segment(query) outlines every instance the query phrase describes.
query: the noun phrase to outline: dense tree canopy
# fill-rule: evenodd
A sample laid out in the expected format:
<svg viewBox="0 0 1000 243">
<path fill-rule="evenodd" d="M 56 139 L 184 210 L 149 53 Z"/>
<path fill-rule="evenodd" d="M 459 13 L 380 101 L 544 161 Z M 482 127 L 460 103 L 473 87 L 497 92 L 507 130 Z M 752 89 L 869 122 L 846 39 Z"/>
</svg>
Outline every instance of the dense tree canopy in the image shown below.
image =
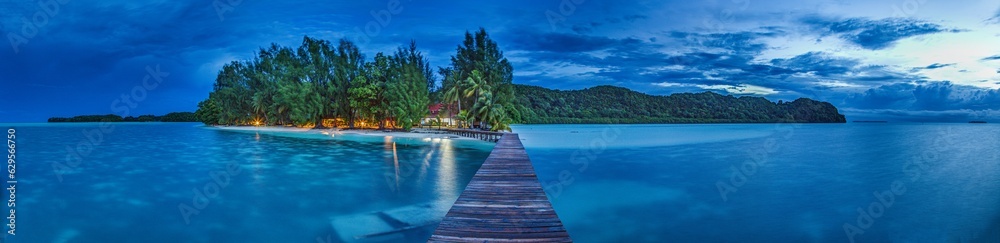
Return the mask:
<svg viewBox="0 0 1000 243">
<path fill-rule="evenodd" d="M 405 129 L 419 123 L 428 113 L 428 105 L 432 100 L 456 104 L 468 125 L 496 130 L 509 130 L 508 124 L 518 117 L 513 105 L 512 67 L 485 31 L 481 29 L 474 34 L 467 32 L 463 43 L 458 46 L 450 67 L 437 69 L 442 78 L 442 87 L 439 88 L 430 64 L 413 41 L 391 54 L 378 53 L 368 62 L 354 44 L 346 40 L 339 41 L 336 46 L 328 41 L 305 37 L 297 49 L 273 44 L 268 48 L 262 48 L 254 59 L 228 63 L 219 71 L 214 88 L 208 99 L 200 103 L 197 117 L 207 124 L 220 125 L 285 125 L 325 127 L 324 121 L 335 121 L 332 125 L 353 128 L 358 126 L 385 128 L 390 126 Z"/>
<path fill-rule="evenodd" d="M 438 69 L 443 78 L 442 85 L 441 100 L 448 103 L 453 103 L 469 126 L 487 128 L 493 130 L 510 130 L 508 125 L 520 117 L 513 103 L 514 97 L 512 80 L 513 76 L 513 68 L 495 42 L 491 39 L 483 28 L 474 34 L 466 32 L 464 42 L 457 47 L 456 54 L 451 57 L 452 67 Z"/>
<path fill-rule="evenodd" d="M 390 126 L 408 129 L 427 114 L 429 83 L 433 84 L 434 77 L 427 60 L 412 41 L 409 46 L 401 47 L 392 57 L 379 52 L 371 62 L 365 62 L 364 57 L 353 43 L 342 39 L 336 46 L 328 41 L 306 37 L 297 49 L 273 44 L 268 48 L 262 48 L 252 60 L 236 61 L 226 64 L 218 74 L 214 88 L 208 99 L 200 103 L 197 117 L 207 124 L 230 125 L 285 125 L 325 127 L 325 121 L 332 121 L 334 126 L 342 125 L 354 128 L 356 121 L 371 125 L 377 124 L 380 129 Z"/>
<path fill-rule="evenodd" d="M 711 92 L 673 94 L 669 96 L 657 96 L 645 94 L 620 87 L 608 86 L 599 86 L 583 90 L 565 91 L 553 90 L 535 86 L 515 85 L 519 113 L 524 114 L 517 122 L 524 123 L 746 123 L 795 122 L 818 123 L 844 123 L 845 119 L 834 106 L 828 103 L 801 98 L 791 102 L 780 101 L 776 103 L 760 97 L 743 97 L 725 96 Z"/>
</svg>

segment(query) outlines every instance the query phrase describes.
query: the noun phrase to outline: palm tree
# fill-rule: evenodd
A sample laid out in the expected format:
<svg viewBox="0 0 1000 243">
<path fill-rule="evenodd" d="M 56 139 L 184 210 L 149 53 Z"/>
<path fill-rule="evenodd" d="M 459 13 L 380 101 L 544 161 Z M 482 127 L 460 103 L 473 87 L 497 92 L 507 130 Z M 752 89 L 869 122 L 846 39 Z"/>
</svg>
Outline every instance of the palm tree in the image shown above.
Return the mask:
<svg viewBox="0 0 1000 243">
<path fill-rule="evenodd" d="M 491 88 L 483 77 L 481 72 L 477 70 L 473 70 L 470 75 L 465 81 L 467 89 L 465 91 L 465 97 L 468 98 L 475 96 L 474 100 L 475 102 L 473 106 L 474 113 L 472 118 L 480 123 L 480 127 L 482 127 L 483 117 L 480 113 L 475 111 L 480 109 L 480 103 L 479 101 L 485 93 L 489 92 Z"/>
<path fill-rule="evenodd" d="M 456 117 L 459 121 L 463 121 L 467 123 L 472 123 L 468 120 L 471 120 L 471 116 L 469 114 L 467 110 L 462 110 L 464 111 L 460 111 L 456 116 Z"/>
<path fill-rule="evenodd" d="M 481 95 L 477 102 L 474 110 L 481 119 L 480 121 L 489 125 L 491 131 L 501 131 L 499 130 L 511 131 L 509 125 L 511 121 L 508 114 L 507 109 L 504 104 L 509 103 L 505 101 L 505 96 L 500 93 L 495 93 L 486 89 Z"/>
<path fill-rule="evenodd" d="M 446 69 L 442 68 L 439 72 L 444 78 L 443 82 L 444 84 L 444 102 L 449 103 L 457 103 L 458 113 L 462 112 L 461 106 L 461 102 L 464 91 L 462 85 L 463 82 L 456 81 L 451 69 L 450 68 Z"/>
</svg>

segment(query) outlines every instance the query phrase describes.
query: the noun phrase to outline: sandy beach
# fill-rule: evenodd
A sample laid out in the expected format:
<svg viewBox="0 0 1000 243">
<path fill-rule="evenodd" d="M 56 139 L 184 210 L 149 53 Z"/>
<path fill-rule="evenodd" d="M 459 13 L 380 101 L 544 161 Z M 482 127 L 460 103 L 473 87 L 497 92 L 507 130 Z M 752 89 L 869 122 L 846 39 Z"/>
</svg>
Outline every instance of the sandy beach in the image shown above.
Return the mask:
<svg viewBox="0 0 1000 243">
<path fill-rule="evenodd" d="M 438 131 L 434 129 L 414 129 L 415 132 L 388 132 L 372 130 L 353 130 L 331 129 L 316 129 L 292 127 L 274 126 L 210 126 L 211 128 L 216 129 L 234 131 L 275 133 L 296 134 L 312 134 L 331 135 L 334 137 L 341 135 L 356 135 L 361 136 L 384 137 L 389 136 L 403 138 L 446 138 L 458 140 L 476 140 L 476 139 L 443 133 L 437 133 Z"/>
</svg>

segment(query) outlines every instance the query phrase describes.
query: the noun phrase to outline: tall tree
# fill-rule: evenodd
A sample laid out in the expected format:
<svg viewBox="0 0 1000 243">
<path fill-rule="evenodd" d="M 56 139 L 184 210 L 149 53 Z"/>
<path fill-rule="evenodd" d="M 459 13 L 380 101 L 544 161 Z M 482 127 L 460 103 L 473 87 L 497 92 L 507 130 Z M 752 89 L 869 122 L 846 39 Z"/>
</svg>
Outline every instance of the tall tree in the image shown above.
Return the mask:
<svg viewBox="0 0 1000 243">
<path fill-rule="evenodd" d="M 313 120 L 316 128 L 323 128 L 322 119 L 334 116 L 332 110 L 336 108 L 335 103 L 334 95 L 330 88 L 332 85 L 334 66 L 337 58 L 328 41 L 311 38 L 306 36 L 297 51 L 301 74 L 301 82 L 305 85 L 299 88 L 301 101 L 307 102 L 300 107 L 300 118 L 308 117 Z"/>
<path fill-rule="evenodd" d="M 379 130 L 385 128 L 385 122 L 390 116 L 388 109 L 388 100 L 386 96 L 387 84 L 392 77 L 391 57 L 385 56 L 382 52 L 376 54 L 373 61 L 365 63 L 362 75 L 349 90 L 351 105 L 352 108 L 357 110 L 359 118 L 369 123 L 374 123 L 378 124 Z"/>
<path fill-rule="evenodd" d="M 454 114 L 458 114 L 462 112 L 461 102 L 464 95 L 464 82 L 456 80 L 456 75 L 453 75 L 453 69 L 449 67 L 450 68 L 439 68 L 439 73 L 442 77 L 442 101 L 449 104 L 457 104 L 457 110 Z M 451 117 L 453 121 L 457 117 Z M 461 124 L 457 124 L 455 125 L 461 126 Z"/>
<path fill-rule="evenodd" d="M 478 94 L 487 91 L 491 93 L 495 102 L 503 107 L 501 112 L 507 113 L 505 117 L 510 117 L 515 110 L 513 104 L 513 98 L 512 77 L 513 69 L 510 63 L 503 55 L 495 41 L 491 39 L 485 30 L 481 29 L 474 34 L 466 32 L 465 39 L 456 51 L 456 55 L 451 57 L 453 70 L 450 74 L 455 75 L 456 80 L 463 80 L 468 83 L 462 90 L 465 95 L 459 102 L 469 104 L 475 108 L 480 101 Z M 478 112 L 469 112 L 473 119 L 479 123 L 494 124 L 497 122 Z"/>
<path fill-rule="evenodd" d="M 333 84 L 329 87 L 331 93 L 335 98 L 336 109 L 335 113 L 340 117 L 347 121 L 349 128 L 354 128 L 354 121 L 359 115 L 360 103 L 353 103 L 355 95 L 349 91 L 356 86 L 364 86 L 366 81 L 364 77 L 363 71 L 365 67 L 364 57 L 353 43 L 345 39 L 341 39 L 336 49 L 337 58 L 335 64 L 335 68 Z"/>
<path fill-rule="evenodd" d="M 427 80 L 433 78 L 427 60 L 417 48 L 415 42 L 411 41 L 410 45 L 406 48 L 400 47 L 392 59 L 393 71 L 390 73 L 394 76 L 389 81 L 387 93 L 388 99 L 392 101 L 389 105 L 390 110 L 395 118 L 397 125 L 401 126 L 404 130 L 408 130 L 426 116 L 428 104 L 428 95 Z"/>
</svg>

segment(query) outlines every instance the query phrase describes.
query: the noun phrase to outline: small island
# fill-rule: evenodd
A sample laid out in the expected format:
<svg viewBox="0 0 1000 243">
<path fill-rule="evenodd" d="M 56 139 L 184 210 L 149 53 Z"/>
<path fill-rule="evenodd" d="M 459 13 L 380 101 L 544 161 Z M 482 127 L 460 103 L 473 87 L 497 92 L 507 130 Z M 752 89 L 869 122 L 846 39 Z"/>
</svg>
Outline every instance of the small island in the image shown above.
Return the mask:
<svg viewBox="0 0 1000 243">
<path fill-rule="evenodd" d="M 845 123 L 846 119 L 832 104 L 803 98 L 789 102 L 781 101 L 773 102 L 761 97 L 723 95 L 712 92 L 674 94 L 667 96 L 649 95 L 621 87 L 603 85 L 581 90 L 562 91 L 527 85 L 513 84 L 513 68 L 483 28 L 474 33 L 465 32 L 465 39 L 451 58 L 451 65 L 433 71 L 428 60 L 412 41 L 390 54 L 379 52 L 371 59 L 366 59 L 355 44 L 345 39 L 335 43 L 306 36 L 299 47 L 287 47 L 274 44 L 259 50 L 254 58 L 225 64 L 219 72 L 212 92 L 199 105 L 196 118 L 209 125 L 264 126 L 292 126 L 314 128 L 372 129 L 409 131 L 413 126 L 430 125 L 496 131 L 511 131 L 509 124 L 577 124 L 656 123 Z M 439 87 L 436 77 L 441 77 Z"/>
<path fill-rule="evenodd" d="M 46 120 L 51 123 L 66 122 L 199 122 L 194 113 L 192 112 L 173 112 L 162 116 L 148 115 L 143 115 L 136 117 L 131 116 L 123 117 L 115 114 L 99 115 L 83 115 L 66 118 L 60 117 L 53 117 Z"/>
</svg>

